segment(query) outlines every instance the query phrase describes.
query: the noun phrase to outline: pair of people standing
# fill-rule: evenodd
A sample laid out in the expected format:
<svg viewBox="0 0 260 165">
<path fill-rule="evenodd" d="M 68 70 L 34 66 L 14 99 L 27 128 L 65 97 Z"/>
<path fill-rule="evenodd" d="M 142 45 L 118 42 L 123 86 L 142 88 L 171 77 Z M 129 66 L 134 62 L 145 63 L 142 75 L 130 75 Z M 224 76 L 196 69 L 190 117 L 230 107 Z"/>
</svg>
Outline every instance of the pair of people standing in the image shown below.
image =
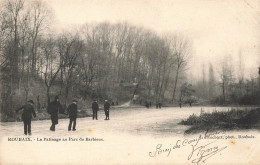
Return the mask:
<svg viewBox="0 0 260 165">
<path fill-rule="evenodd" d="M 94 119 L 98 120 L 98 113 L 97 113 L 99 109 L 99 106 L 96 100 L 92 103 L 93 118 L 94 121 Z M 106 117 L 105 120 L 109 120 L 109 114 L 110 104 L 107 99 L 106 101 L 105 99 L 104 108 L 105 113 Z"/>
<path fill-rule="evenodd" d="M 66 114 L 59 101 L 59 100 L 58 96 L 56 96 L 54 101 L 50 103 L 48 107 L 47 106 L 47 111 L 51 116 L 52 125 L 51 125 L 50 129 L 51 131 L 55 131 L 55 125 L 58 124 L 58 113 L 65 114 Z M 71 131 L 71 127 L 73 123 L 73 127 L 72 130 L 74 131 L 76 130 L 76 126 L 77 110 L 77 101 L 73 99 L 72 104 L 69 105 L 67 109 L 67 113 L 69 116 L 70 120 L 68 128 L 68 131 Z"/>
</svg>

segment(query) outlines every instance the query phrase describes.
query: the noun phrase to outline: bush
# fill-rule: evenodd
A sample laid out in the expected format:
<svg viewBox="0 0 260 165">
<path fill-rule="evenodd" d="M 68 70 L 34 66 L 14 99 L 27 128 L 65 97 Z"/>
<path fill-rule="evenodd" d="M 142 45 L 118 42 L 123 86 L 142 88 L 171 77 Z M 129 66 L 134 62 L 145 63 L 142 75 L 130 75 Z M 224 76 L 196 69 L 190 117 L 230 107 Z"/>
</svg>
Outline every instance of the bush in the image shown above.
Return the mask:
<svg viewBox="0 0 260 165">
<path fill-rule="evenodd" d="M 247 94 L 239 98 L 239 104 L 242 105 L 259 105 L 260 103 L 260 92 L 254 92 L 256 93 L 248 94 Z"/>
<path fill-rule="evenodd" d="M 183 120 L 178 124 L 193 126 L 189 129 L 184 132 L 188 133 L 201 131 L 212 130 L 212 131 L 220 129 L 220 130 L 225 129 L 244 129 L 253 128 L 260 129 L 260 108 L 256 108 L 258 109 L 248 110 L 237 110 L 231 109 L 233 110 L 221 112 L 215 111 L 211 113 L 202 113 L 198 116 L 194 114 L 190 116 L 189 115 L 189 119 Z"/>
</svg>

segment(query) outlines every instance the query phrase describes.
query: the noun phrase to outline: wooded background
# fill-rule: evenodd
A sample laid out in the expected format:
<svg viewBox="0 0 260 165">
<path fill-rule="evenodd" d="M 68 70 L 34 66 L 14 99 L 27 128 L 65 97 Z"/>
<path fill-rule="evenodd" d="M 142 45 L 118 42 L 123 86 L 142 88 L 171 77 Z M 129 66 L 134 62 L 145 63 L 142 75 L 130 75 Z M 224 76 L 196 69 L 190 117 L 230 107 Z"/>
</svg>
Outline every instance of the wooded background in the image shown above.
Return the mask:
<svg viewBox="0 0 260 165">
<path fill-rule="evenodd" d="M 76 26 L 65 31 L 60 31 L 54 28 L 55 22 L 55 16 L 49 6 L 41 1 L 8 0 L 1 2 L 0 15 L 0 38 L 1 96 L 1 118 L 13 117 L 15 109 L 30 99 L 34 100 L 37 111 L 41 111 L 53 99 L 55 95 L 59 95 L 62 103 L 66 106 L 74 99 L 78 99 L 83 106 L 94 99 L 102 101 L 106 99 L 110 101 L 122 103 L 132 99 L 135 91 L 138 96 L 138 104 L 142 104 L 146 101 L 170 103 L 176 103 L 188 101 L 195 102 L 205 102 L 217 104 L 233 103 L 238 104 L 259 104 L 260 92 L 260 83 L 256 76 L 245 80 L 242 57 L 239 64 L 233 64 L 231 59 L 227 56 L 225 61 L 216 70 L 210 63 L 208 69 L 202 68 L 202 79 L 192 84 L 188 82 L 193 78 L 186 73 L 192 54 L 192 45 L 190 39 L 179 33 L 162 35 L 143 27 L 137 27 L 127 23 L 119 23 L 113 24 L 108 22 L 88 24 L 81 26 Z M 234 75 L 235 66 L 239 66 L 240 74 Z"/>
</svg>

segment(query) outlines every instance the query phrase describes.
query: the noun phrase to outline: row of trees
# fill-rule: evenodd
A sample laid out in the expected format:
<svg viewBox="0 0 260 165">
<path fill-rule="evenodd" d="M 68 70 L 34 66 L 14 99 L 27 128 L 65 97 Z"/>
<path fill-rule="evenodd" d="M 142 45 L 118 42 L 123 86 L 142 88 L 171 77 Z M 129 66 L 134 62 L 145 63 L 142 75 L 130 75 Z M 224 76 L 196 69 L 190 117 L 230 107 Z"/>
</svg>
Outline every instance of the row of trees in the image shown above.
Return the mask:
<svg viewBox="0 0 260 165">
<path fill-rule="evenodd" d="M 226 56 L 224 60 L 217 66 L 219 67 L 214 69 L 213 64 L 209 64 L 208 73 L 207 77 L 204 65 L 202 67 L 202 80 L 196 83 L 194 87 L 199 90 L 197 90 L 196 95 L 200 98 L 204 99 L 204 101 L 209 102 L 216 104 L 238 104 L 245 105 L 260 104 L 260 78 L 257 76 L 253 76 L 249 77 L 245 72 L 244 64 L 241 51 L 238 55 L 239 59 L 237 64 L 233 62 L 231 56 Z M 255 71 L 257 74 L 257 67 Z"/>
<path fill-rule="evenodd" d="M 85 99 L 106 99 L 122 101 L 131 99 L 134 88 L 133 82 L 138 84 L 137 92 L 139 99 L 148 98 L 154 101 L 160 101 L 166 98 L 174 102 L 180 79 L 185 70 L 191 50 L 191 46 L 187 39 L 180 35 L 171 35 L 159 36 L 154 32 L 141 27 L 137 27 L 124 23 L 112 24 L 108 23 L 92 24 L 87 24 L 72 31 L 60 32 L 58 33 L 53 30 L 53 14 L 46 4 L 41 1 L 8 0 L 1 3 L 0 16 L 0 34 L 1 95 L 1 114 L 8 117 L 13 115 L 13 111 L 16 106 L 29 99 L 37 97 L 37 107 L 39 111 L 42 104 L 49 103 L 53 95 L 61 94 L 62 102 L 66 105 L 72 98 Z"/>
</svg>

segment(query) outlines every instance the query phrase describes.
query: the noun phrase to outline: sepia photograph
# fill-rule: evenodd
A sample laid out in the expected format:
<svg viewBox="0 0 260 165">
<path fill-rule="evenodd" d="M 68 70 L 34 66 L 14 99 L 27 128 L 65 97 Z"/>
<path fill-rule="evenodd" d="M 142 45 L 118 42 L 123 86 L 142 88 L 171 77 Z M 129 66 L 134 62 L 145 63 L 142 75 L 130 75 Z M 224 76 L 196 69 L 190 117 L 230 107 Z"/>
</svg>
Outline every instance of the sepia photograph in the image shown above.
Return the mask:
<svg viewBox="0 0 260 165">
<path fill-rule="evenodd" d="M 175 164 L 196 165 L 211 165 L 260 164 L 260 14 L 260 0 L 106 0 L 0 0 L 0 165 L 77 165 L 81 164 L 112 165 L 171 165 Z"/>
</svg>

